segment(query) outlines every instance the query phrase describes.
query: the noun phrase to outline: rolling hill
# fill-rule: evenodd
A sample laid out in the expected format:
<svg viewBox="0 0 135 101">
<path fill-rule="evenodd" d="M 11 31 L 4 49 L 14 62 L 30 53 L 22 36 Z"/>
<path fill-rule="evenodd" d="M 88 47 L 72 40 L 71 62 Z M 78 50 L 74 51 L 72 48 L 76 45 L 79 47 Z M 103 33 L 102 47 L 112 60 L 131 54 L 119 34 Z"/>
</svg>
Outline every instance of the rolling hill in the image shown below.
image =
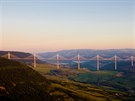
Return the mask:
<svg viewBox="0 0 135 101">
<path fill-rule="evenodd" d="M 38 73 L 32 69 L 30 68 L 26 65 L 15 61 L 9 60 L 2 58 L 0 58 L 0 97 L 1 101 L 4 99 L 9 99 L 9 101 L 11 100 L 16 101 L 46 101 L 46 100 L 48 101 L 49 97 L 46 91 L 45 90 L 46 88 L 50 83 L 47 79 L 43 77 Z"/>
<path fill-rule="evenodd" d="M 42 66 L 39 65 L 38 68 L 33 68 L 37 71 L 42 75 L 46 77 L 49 80 L 54 83 L 56 83 L 62 86 L 66 87 L 66 89 L 71 89 L 78 92 L 77 96 L 78 95 L 82 92 L 86 92 L 82 94 L 87 97 L 88 96 L 92 98 L 93 98 L 93 100 L 87 99 L 88 101 L 92 101 L 94 100 L 99 101 L 103 100 L 104 101 L 134 101 L 135 99 L 135 91 L 134 87 L 135 83 L 135 79 L 134 77 L 135 73 L 133 72 L 127 72 L 111 71 L 90 71 L 90 70 L 85 68 L 78 70 L 76 69 L 64 68 L 57 70 L 56 67 L 47 67 L 46 65 Z M 101 95 L 99 94 L 103 95 L 102 97 L 97 95 Z M 89 94 L 92 93 L 93 95 Z M 97 99 L 94 98 L 96 97 Z"/>
<path fill-rule="evenodd" d="M 133 93 L 124 92 L 118 89 L 112 89 L 114 88 L 107 86 L 109 85 L 104 86 L 100 85 L 94 85 L 89 82 L 85 82 L 85 80 L 89 78 L 90 82 L 91 81 L 93 76 L 85 75 L 91 72 L 90 71 L 86 69 L 81 69 L 83 70 L 79 71 L 75 69 L 64 69 L 56 70 L 56 67 L 52 67 L 48 64 L 40 65 L 39 64 L 37 68 L 33 68 L 33 69 L 22 63 L 15 61 L 2 58 L 0 58 L 0 101 L 134 101 L 135 98 Z M 112 72 L 108 72 L 104 73 L 103 77 L 108 77 L 104 80 L 109 80 L 107 79 L 116 73 L 109 74 Z M 133 74 L 131 80 L 134 80 L 134 76 Z M 82 82 L 81 78 L 83 79 L 85 83 Z M 97 73 L 101 76 L 102 73 Z M 97 77 L 96 73 L 95 76 L 93 77 Z M 115 80 L 110 83 L 117 81 Z M 129 77 L 131 77 L 130 74 Z M 96 80 L 96 79 L 92 79 L 94 80 Z"/>
</svg>

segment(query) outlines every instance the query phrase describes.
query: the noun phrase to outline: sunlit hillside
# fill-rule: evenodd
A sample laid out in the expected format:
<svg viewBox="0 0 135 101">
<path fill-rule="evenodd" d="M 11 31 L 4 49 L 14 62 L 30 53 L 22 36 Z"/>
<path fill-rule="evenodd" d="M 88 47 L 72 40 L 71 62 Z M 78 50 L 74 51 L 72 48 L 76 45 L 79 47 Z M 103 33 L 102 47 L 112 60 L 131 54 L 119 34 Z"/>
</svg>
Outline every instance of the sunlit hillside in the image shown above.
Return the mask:
<svg viewBox="0 0 135 101">
<path fill-rule="evenodd" d="M 98 95 L 98 93 L 103 95 L 101 98 L 103 98 L 103 100 L 117 100 L 131 100 L 131 101 L 135 99 L 134 88 L 134 84 L 135 84 L 134 80 L 135 80 L 134 76 L 134 72 L 128 74 L 126 73 L 115 71 L 92 71 L 83 68 L 79 70 L 76 69 L 62 68 L 58 70 L 54 66 L 42 65 L 38 65 L 38 67 L 33 69 L 37 71 L 49 80 L 53 82 L 61 85 L 65 87 L 71 88 L 79 93 L 79 92 L 80 91 L 84 91 L 88 93 L 91 93 L 91 91 L 93 95 L 100 98 L 101 97 L 96 95 Z M 129 87 L 128 85 L 130 85 L 130 89 Z M 132 77 L 129 79 L 127 78 Z M 99 98 L 98 100 L 100 101 Z M 79 89 L 79 91 L 77 90 Z M 78 86 L 79 84 L 79 87 Z"/>
<path fill-rule="evenodd" d="M 57 70 L 55 66 L 50 64 L 44 65 L 38 65 L 37 68 L 33 68 L 33 69 L 24 64 L 10 60 L 0 58 L 0 96 L 1 100 L 6 99 L 6 101 L 19 101 L 47 101 L 94 101 L 92 100 L 101 101 L 113 101 L 134 100 L 134 95 L 132 94 L 127 93 L 117 89 L 112 89 L 111 87 L 103 86 L 98 86 L 93 84 L 87 83 L 87 84 L 79 82 L 73 78 L 71 79 L 72 76 L 79 79 L 78 76 L 81 74 L 90 73 L 92 72 L 87 69 L 78 70 L 74 69 L 63 69 Z M 105 71 L 101 73 L 107 75 L 108 73 Z M 100 71 L 95 74 L 100 74 Z M 112 75 L 116 73 L 113 73 L 109 75 Z"/>
</svg>

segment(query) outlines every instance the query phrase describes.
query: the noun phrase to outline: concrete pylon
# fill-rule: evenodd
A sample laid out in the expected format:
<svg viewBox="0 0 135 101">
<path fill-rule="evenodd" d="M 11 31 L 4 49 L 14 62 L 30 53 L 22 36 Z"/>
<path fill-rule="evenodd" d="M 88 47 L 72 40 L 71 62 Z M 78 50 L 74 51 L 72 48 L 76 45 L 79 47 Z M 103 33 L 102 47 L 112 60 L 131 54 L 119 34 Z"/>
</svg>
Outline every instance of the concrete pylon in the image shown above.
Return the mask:
<svg viewBox="0 0 135 101">
<path fill-rule="evenodd" d="M 99 69 L 99 55 L 96 56 L 97 64 L 97 72 Z"/>
<path fill-rule="evenodd" d="M 36 53 L 34 53 L 33 63 L 34 61 L 33 66 L 34 67 L 36 67 Z"/>
<path fill-rule="evenodd" d="M 117 56 L 115 54 L 114 58 L 115 60 L 115 70 L 117 70 Z"/>
<path fill-rule="evenodd" d="M 78 71 L 80 68 L 80 55 L 78 53 L 77 57 L 78 63 Z"/>
<path fill-rule="evenodd" d="M 131 56 L 131 66 L 134 66 L 134 58 L 135 57 Z"/>
<path fill-rule="evenodd" d="M 61 68 L 60 67 L 59 58 L 59 54 L 57 54 L 56 57 L 57 65 L 57 69 Z"/>
<path fill-rule="evenodd" d="M 11 59 L 11 55 L 9 51 L 8 53 L 7 56 L 8 54 L 8 59 Z"/>
</svg>

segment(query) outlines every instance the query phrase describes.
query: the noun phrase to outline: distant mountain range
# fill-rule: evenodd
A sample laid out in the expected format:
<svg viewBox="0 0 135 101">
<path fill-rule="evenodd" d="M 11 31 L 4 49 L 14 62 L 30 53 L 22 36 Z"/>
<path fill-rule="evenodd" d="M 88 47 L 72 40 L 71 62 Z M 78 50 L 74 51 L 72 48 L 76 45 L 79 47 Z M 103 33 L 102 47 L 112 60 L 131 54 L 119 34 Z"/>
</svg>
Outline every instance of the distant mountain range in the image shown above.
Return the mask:
<svg viewBox="0 0 135 101">
<path fill-rule="evenodd" d="M 115 55 L 116 55 L 122 58 L 126 58 L 133 55 L 134 57 L 135 55 L 135 49 L 112 49 L 100 50 L 86 49 L 77 49 L 79 50 L 75 49 L 73 50 L 63 50 L 55 52 L 49 52 L 43 53 L 39 53 L 37 54 L 45 58 L 49 58 L 55 56 L 57 54 L 59 54 L 65 57 L 73 57 L 77 55 L 78 54 L 82 55 L 80 56 L 88 57 L 92 57 L 97 55 L 97 54 L 104 57 L 111 57 Z"/>
</svg>

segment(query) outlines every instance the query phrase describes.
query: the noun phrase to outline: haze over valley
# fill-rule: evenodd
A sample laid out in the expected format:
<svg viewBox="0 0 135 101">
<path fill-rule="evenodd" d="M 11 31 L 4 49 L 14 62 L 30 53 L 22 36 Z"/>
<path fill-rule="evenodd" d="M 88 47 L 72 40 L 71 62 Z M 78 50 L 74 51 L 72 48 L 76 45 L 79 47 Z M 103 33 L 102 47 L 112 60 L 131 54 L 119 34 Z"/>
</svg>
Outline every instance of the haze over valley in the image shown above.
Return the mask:
<svg viewBox="0 0 135 101">
<path fill-rule="evenodd" d="M 135 0 L 0 0 L 0 101 L 135 101 Z"/>
</svg>

